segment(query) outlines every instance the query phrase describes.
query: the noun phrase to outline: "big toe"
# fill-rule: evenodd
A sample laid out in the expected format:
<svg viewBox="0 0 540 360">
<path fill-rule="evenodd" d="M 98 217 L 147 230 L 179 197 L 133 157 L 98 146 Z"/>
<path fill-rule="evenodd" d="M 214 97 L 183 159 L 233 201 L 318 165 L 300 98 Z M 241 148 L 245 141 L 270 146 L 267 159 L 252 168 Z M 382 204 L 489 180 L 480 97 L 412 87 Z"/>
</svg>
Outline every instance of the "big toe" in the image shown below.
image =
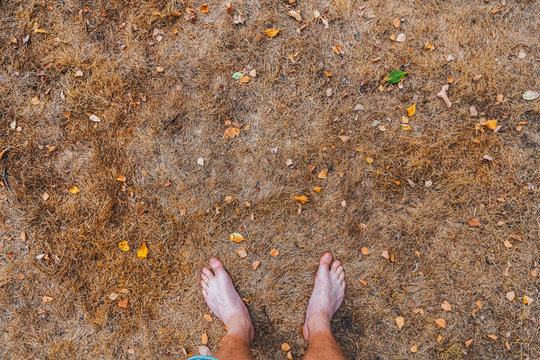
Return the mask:
<svg viewBox="0 0 540 360">
<path fill-rule="evenodd" d="M 327 271 L 329 268 L 329 266 L 332 260 L 332 256 L 331 254 L 327 252 L 321 256 L 320 263 L 320 267 L 326 268 Z"/>
<path fill-rule="evenodd" d="M 216 275 L 220 272 L 224 271 L 224 267 L 222 262 L 219 259 L 215 258 L 211 258 L 209 261 L 209 263 L 211 267 L 214 271 Z"/>
</svg>

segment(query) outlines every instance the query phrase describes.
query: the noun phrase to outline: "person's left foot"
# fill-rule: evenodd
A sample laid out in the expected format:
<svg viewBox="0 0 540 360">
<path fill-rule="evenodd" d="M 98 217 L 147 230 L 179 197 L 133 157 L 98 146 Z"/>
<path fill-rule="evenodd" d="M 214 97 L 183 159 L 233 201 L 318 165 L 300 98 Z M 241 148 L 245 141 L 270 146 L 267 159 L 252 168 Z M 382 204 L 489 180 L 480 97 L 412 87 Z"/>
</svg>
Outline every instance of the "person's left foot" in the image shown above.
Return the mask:
<svg viewBox="0 0 540 360">
<path fill-rule="evenodd" d="M 217 317 L 222 320 L 227 328 L 228 333 L 245 337 L 250 343 L 254 337 L 254 328 L 248 311 L 244 303 L 234 288 L 232 281 L 220 260 L 216 258 L 211 258 L 209 263 L 214 273 L 206 267 L 202 268 L 201 283 L 203 296 L 208 306 Z"/>
</svg>

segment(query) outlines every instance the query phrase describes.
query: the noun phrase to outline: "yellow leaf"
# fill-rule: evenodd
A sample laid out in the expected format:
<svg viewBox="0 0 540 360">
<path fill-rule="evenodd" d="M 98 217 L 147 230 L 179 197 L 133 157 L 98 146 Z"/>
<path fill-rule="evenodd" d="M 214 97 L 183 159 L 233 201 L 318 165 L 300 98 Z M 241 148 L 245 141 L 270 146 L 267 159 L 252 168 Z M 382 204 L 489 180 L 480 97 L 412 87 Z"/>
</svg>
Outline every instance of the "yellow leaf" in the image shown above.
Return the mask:
<svg viewBox="0 0 540 360">
<path fill-rule="evenodd" d="M 213 317 L 212 319 L 211 315 L 207 314 L 203 314 L 203 317 L 206 321 L 211 322 L 213 321 Z"/>
<path fill-rule="evenodd" d="M 236 242 L 238 242 L 237 243 L 245 240 L 243 236 L 239 233 L 233 233 L 229 235 L 229 240 Z"/>
<path fill-rule="evenodd" d="M 416 110 L 416 104 L 413 104 L 413 105 L 406 109 L 408 116 L 411 117 L 415 114 Z"/>
<path fill-rule="evenodd" d="M 492 119 L 485 122 L 485 126 L 492 130 L 495 130 L 497 127 L 497 121 L 496 119 Z"/>
<path fill-rule="evenodd" d="M 281 349 L 286 352 L 290 350 L 291 348 L 291 347 L 288 343 L 285 343 L 281 344 Z"/>
<path fill-rule="evenodd" d="M 416 353 L 418 351 L 418 347 L 415 343 L 412 347 L 411 345 L 410 351 L 413 353 Z"/>
<path fill-rule="evenodd" d="M 146 258 L 149 252 L 145 242 L 143 241 L 141 246 L 137 252 L 137 256 L 140 258 Z"/>
<path fill-rule="evenodd" d="M 264 30 L 264 33 L 270 37 L 274 37 L 278 34 L 280 30 L 276 29 L 266 29 L 268 30 Z"/>
<path fill-rule="evenodd" d="M 444 339 L 442 335 L 440 333 L 437 338 L 437 341 L 440 342 Z"/>
<path fill-rule="evenodd" d="M 159 74 L 160 73 L 164 71 L 164 68 L 160 66 L 158 66 L 157 68 L 156 66 L 156 70 Z"/>
<path fill-rule="evenodd" d="M 279 256 L 279 250 L 275 248 L 272 248 L 269 253 L 272 257 L 276 257 Z"/>
<path fill-rule="evenodd" d="M 300 196 L 296 196 L 293 198 L 297 201 L 300 201 L 302 204 L 306 204 L 304 203 L 309 202 L 309 200 L 306 196 L 302 195 L 298 195 Z"/>
<path fill-rule="evenodd" d="M 446 320 L 442 318 L 439 318 L 435 319 L 435 322 L 439 328 L 445 328 L 446 326 Z"/>
<path fill-rule="evenodd" d="M 208 4 L 204 4 L 200 6 L 200 11 L 203 13 L 207 13 L 209 12 L 209 8 Z"/>
<path fill-rule="evenodd" d="M 41 33 L 43 34 L 47 33 L 47 31 L 43 29 L 38 28 L 38 29 L 33 30 L 37 33 Z"/>
<path fill-rule="evenodd" d="M 129 251 L 130 249 L 130 248 L 127 241 L 122 241 L 118 243 L 118 245 L 120 249 L 120 250 L 125 251 Z"/>
<path fill-rule="evenodd" d="M 401 124 L 401 127 L 403 131 L 410 131 L 411 129 L 410 125 L 406 124 Z"/>
<path fill-rule="evenodd" d="M 526 305 L 530 305 L 533 301 L 534 300 L 530 297 L 526 295 L 523 296 L 523 301 Z"/>
<path fill-rule="evenodd" d="M 366 160 L 367 163 L 371 164 L 373 162 L 373 158 L 369 157 L 367 157 Z"/>
<path fill-rule="evenodd" d="M 322 187 L 313 187 L 313 190 L 317 192 L 319 192 L 324 188 Z"/>
<path fill-rule="evenodd" d="M 70 193 L 75 194 L 79 193 L 80 191 L 78 187 L 77 186 L 73 186 L 69 188 Z"/>
<path fill-rule="evenodd" d="M 362 254 L 367 255 L 371 254 L 370 253 L 369 249 L 366 247 L 362 247 L 361 250 Z"/>
<path fill-rule="evenodd" d="M 208 343 L 208 336 L 205 331 L 201 336 L 201 342 L 204 346 L 205 345 Z"/>
<path fill-rule="evenodd" d="M 399 329 L 400 331 L 404 325 L 404 318 L 401 316 L 400 316 L 395 319 L 397 325 Z"/>
</svg>

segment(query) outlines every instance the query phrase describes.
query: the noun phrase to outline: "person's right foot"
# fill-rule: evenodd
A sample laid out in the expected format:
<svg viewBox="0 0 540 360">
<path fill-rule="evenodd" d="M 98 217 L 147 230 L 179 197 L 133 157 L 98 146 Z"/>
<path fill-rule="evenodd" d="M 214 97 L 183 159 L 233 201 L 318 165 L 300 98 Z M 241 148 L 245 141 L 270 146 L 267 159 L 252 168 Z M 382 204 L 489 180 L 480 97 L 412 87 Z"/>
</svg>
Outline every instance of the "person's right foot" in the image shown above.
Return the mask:
<svg viewBox="0 0 540 360">
<path fill-rule="evenodd" d="M 343 300 L 346 286 L 344 278 L 345 274 L 340 262 L 336 261 L 330 266 L 333 256 L 329 253 L 324 253 L 321 258 L 318 271 L 315 278 L 315 284 L 308 306 L 305 323 L 303 329 L 304 338 L 309 342 L 309 337 L 316 333 L 323 332 L 330 333 L 330 321 L 335 312 L 338 310 Z"/>
<path fill-rule="evenodd" d="M 250 343 L 254 337 L 254 329 L 247 308 L 235 289 L 230 278 L 221 262 L 216 258 L 211 258 L 209 263 L 214 273 L 205 266 L 202 270 L 201 279 L 202 294 L 208 306 L 217 317 L 222 320 L 227 328 L 229 334 L 233 334 L 245 337 L 246 341 Z"/>
</svg>

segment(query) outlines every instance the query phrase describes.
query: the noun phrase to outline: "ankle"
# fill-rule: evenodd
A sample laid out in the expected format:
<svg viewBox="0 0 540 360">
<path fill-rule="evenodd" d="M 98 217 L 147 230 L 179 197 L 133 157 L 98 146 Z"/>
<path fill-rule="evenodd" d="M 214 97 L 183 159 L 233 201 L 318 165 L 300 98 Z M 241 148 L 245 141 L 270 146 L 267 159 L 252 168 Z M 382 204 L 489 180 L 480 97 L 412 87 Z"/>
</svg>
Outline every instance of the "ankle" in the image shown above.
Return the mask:
<svg viewBox="0 0 540 360">
<path fill-rule="evenodd" d="M 331 318 L 326 314 L 322 312 L 318 312 L 320 313 L 315 313 L 311 314 L 307 322 L 307 329 L 309 338 L 308 341 L 316 335 L 321 334 L 331 334 L 330 322 Z"/>
<path fill-rule="evenodd" d="M 253 327 L 251 321 L 242 316 L 236 317 L 231 317 L 226 326 L 227 328 L 227 336 L 232 336 L 239 339 L 243 341 L 247 344 L 251 344 L 253 337 Z"/>
</svg>

